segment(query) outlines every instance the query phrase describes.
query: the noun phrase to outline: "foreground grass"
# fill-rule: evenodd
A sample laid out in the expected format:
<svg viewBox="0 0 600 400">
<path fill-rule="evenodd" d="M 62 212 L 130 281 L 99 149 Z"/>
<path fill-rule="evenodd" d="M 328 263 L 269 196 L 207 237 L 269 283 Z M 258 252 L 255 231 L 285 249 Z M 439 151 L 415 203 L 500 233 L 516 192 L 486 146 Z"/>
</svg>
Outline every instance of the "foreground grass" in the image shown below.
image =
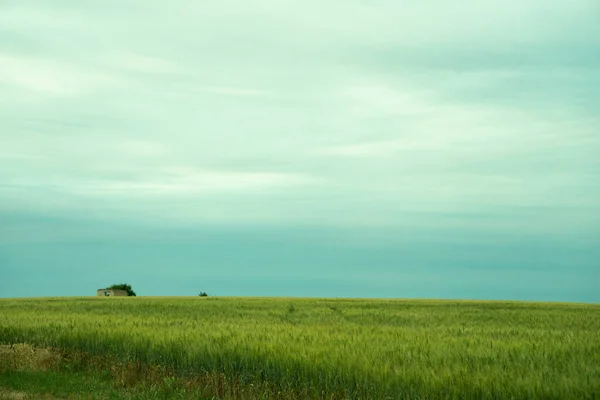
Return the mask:
<svg viewBox="0 0 600 400">
<path fill-rule="evenodd" d="M 0 399 L 7 398 L 33 398 L 64 399 L 69 398 L 92 399 L 104 399 L 109 398 L 126 399 L 125 393 L 121 394 L 112 382 L 102 376 L 84 375 L 59 371 L 18 371 L 5 369 L 0 376 Z"/>
<path fill-rule="evenodd" d="M 113 377 L 98 371 L 86 371 L 86 374 L 64 371 L 24 371 L 4 370 L 0 376 L 0 400 L 58 399 L 115 400 L 183 399 L 203 399 L 210 400 L 212 397 L 205 397 L 202 389 L 190 390 L 183 387 L 173 387 L 167 382 L 160 385 L 141 384 L 131 387 L 120 387 Z"/>
<path fill-rule="evenodd" d="M 82 352 L 65 352 L 58 349 L 41 348 L 26 344 L 17 344 L 13 345 L 0 345 L 0 400 L 59 399 L 94 399 L 134 400 L 184 398 L 207 399 L 205 387 L 183 385 L 174 376 L 165 374 L 148 374 L 149 370 L 147 365 L 143 370 L 131 370 L 131 363 L 121 363 L 113 357 L 105 356 L 92 358 Z"/>
<path fill-rule="evenodd" d="M 582 399 L 600 398 L 600 305 L 491 302 L 282 299 L 198 298 L 79 298 L 75 299 L 0 300 L 0 341 L 7 343 L 31 343 L 41 347 L 58 348 L 76 370 L 96 370 L 99 362 L 111 375 L 111 385 L 118 383 L 125 388 L 152 387 L 157 382 L 188 390 L 189 398 L 200 396 L 228 399 L 280 398 L 293 399 L 386 399 L 502 399 L 507 398 Z"/>
</svg>

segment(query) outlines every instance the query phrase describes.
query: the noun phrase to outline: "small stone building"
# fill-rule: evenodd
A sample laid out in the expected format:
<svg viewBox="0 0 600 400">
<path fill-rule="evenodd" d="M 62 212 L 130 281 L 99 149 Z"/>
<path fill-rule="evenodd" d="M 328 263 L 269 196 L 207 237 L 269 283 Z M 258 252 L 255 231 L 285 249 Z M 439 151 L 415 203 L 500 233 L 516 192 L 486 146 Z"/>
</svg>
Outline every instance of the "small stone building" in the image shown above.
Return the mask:
<svg viewBox="0 0 600 400">
<path fill-rule="evenodd" d="M 107 297 L 122 296 L 127 296 L 128 294 L 126 290 L 114 289 L 98 289 L 97 292 L 97 296 Z"/>
</svg>

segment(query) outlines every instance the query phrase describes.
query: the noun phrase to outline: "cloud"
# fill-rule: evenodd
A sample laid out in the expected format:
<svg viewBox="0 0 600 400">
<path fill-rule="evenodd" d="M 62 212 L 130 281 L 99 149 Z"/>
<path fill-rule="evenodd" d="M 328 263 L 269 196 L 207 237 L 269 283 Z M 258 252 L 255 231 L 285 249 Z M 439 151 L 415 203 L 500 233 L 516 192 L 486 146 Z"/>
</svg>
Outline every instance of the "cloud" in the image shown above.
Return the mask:
<svg viewBox="0 0 600 400">
<path fill-rule="evenodd" d="M 97 72 L 80 70 L 60 62 L 38 57 L 24 57 L 0 53 L 0 83 L 18 87 L 44 95 L 57 96 L 71 96 L 83 93 L 96 88 L 116 83 L 114 78 Z"/>
<path fill-rule="evenodd" d="M 97 58 L 99 63 L 103 61 L 107 64 L 125 70 L 139 73 L 158 74 L 174 74 L 182 72 L 177 64 L 168 60 L 127 51 L 115 52 L 109 52 Z"/>
<path fill-rule="evenodd" d="M 88 182 L 74 183 L 64 186 L 62 190 L 80 195 L 87 196 L 138 198 L 145 198 L 149 196 L 174 197 L 234 192 L 261 191 L 272 187 L 304 185 L 314 183 L 315 179 L 302 175 L 287 174 L 268 172 L 202 171 L 182 167 L 166 169 L 151 175 L 156 176 L 169 175 L 168 179 L 156 179 L 148 180 L 138 179 L 134 181 L 130 180 L 107 180 L 95 182 Z"/>
<path fill-rule="evenodd" d="M 600 92 L 598 88 L 600 31 L 597 5 L 585 0 L 556 5 L 532 0 L 499 5 L 498 1 L 408 4 L 382 0 L 369 3 L 268 1 L 197 3 L 182 0 L 171 2 L 91 2 L 68 5 L 23 2 L 0 6 L 0 113 L 0 210 L 42 209 L 64 213 L 75 212 L 140 221 L 154 217 L 164 207 L 177 207 L 163 222 L 199 221 L 259 223 L 269 221 L 292 224 L 315 223 L 347 226 L 420 224 L 434 227 L 436 219 L 455 224 L 522 226 L 519 210 L 540 207 L 533 218 L 540 232 L 558 222 L 575 228 L 593 211 L 600 192 L 598 172 Z M 464 215 L 488 215 L 475 221 Z"/>
<path fill-rule="evenodd" d="M 272 92 L 261 90 L 253 90 L 231 87 L 208 87 L 200 90 L 203 92 L 223 95 L 240 96 L 263 96 L 270 95 Z"/>
</svg>

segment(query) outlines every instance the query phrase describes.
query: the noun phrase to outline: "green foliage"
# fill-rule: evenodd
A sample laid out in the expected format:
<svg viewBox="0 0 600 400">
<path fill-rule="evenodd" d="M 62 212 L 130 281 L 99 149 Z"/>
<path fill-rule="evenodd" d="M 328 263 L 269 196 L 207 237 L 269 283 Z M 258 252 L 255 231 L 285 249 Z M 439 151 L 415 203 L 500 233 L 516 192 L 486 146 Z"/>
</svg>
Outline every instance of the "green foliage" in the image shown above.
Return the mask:
<svg viewBox="0 0 600 400">
<path fill-rule="evenodd" d="M 205 292 L 200 292 L 198 296 L 202 297 L 206 297 L 209 295 Z"/>
<path fill-rule="evenodd" d="M 136 294 L 134 290 L 132 289 L 131 285 L 123 283 L 124 284 L 114 284 L 107 288 L 107 289 L 120 290 L 124 290 L 126 291 L 128 296 L 136 296 Z"/>
<path fill-rule="evenodd" d="M 296 393 L 285 399 L 325 398 L 330 399 L 522 399 L 591 399 L 600 397 L 600 305 L 506 302 L 347 300 L 288 299 L 253 299 L 221 298 L 217 301 L 203 301 L 193 298 L 142 298 L 134 302 L 119 300 L 107 302 L 95 298 L 35 300 L 0 299 L 0 341 L 7 343 L 25 342 L 98 356 L 112 355 L 121 361 L 168 368 L 182 378 L 210 373 L 214 383 L 214 398 L 240 398 L 226 393 L 246 393 L 255 387 L 268 388 L 263 396 L 246 398 L 283 398 L 278 393 Z"/>
</svg>

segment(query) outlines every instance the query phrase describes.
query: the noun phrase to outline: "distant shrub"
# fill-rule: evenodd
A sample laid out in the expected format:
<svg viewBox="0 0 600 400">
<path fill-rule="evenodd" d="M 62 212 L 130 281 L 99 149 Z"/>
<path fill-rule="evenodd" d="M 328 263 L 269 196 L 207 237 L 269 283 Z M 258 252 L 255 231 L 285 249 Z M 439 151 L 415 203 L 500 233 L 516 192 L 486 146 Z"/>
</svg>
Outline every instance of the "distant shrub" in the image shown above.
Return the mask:
<svg viewBox="0 0 600 400">
<path fill-rule="evenodd" d="M 206 297 L 209 295 L 205 292 L 200 292 L 198 296 L 202 297 Z"/>
<path fill-rule="evenodd" d="M 124 284 L 114 284 L 106 289 L 121 290 L 123 290 L 127 292 L 127 296 L 136 296 L 136 294 L 134 290 L 132 289 L 131 285 L 123 283 Z"/>
</svg>

